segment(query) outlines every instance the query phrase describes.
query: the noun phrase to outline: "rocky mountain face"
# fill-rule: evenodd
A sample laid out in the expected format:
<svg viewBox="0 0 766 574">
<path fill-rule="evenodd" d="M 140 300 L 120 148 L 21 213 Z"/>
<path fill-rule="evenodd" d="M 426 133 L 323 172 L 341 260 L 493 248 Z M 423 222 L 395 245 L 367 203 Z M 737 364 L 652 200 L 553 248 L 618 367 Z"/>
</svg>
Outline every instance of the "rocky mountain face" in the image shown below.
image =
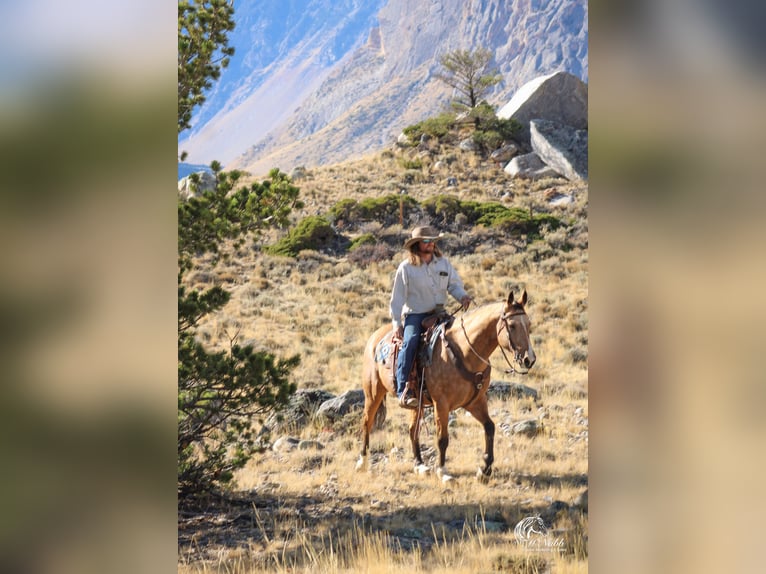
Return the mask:
<svg viewBox="0 0 766 574">
<path fill-rule="evenodd" d="M 488 98 L 499 110 L 521 85 L 538 76 L 564 70 L 588 82 L 588 40 L 587 1 L 583 0 L 333 0 L 295 0 L 286 2 L 235 3 L 237 29 L 231 43 L 237 48 L 237 55 L 192 123 L 197 127 L 183 134 L 178 148 L 188 151 L 191 162 L 204 163 L 217 159 L 229 169 L 238 168 L 262 175 L 275 166 L 286 172 L 299 165 L 318 166 L 363 155 L 389 146 L 403 128 L 442 111 L 449 103 L 452 90 L 434 78 L 441 56 L 455 49 L 489 48 L 504 80 Z"/>
</svg>

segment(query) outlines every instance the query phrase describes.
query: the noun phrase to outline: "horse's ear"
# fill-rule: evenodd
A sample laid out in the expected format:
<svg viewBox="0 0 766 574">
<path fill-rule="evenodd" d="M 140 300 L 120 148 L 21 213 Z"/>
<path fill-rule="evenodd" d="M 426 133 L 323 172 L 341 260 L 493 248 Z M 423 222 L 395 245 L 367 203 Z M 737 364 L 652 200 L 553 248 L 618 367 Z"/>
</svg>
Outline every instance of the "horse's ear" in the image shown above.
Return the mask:
<svg viewBox="0 0 766 574">
<path fill-rule="evenodd" d="M 513 305 L 514 299 L 514 292 L 511 290 L 508 297 L 507 302 L 507 306 L 510 307 Z"/>
<path fill-rule="evenodd" d="M 526 304 L 527 300 L 527 295 L 526 288 L 524 291 L 520 302 L 523 307 Z"/>
</svg>

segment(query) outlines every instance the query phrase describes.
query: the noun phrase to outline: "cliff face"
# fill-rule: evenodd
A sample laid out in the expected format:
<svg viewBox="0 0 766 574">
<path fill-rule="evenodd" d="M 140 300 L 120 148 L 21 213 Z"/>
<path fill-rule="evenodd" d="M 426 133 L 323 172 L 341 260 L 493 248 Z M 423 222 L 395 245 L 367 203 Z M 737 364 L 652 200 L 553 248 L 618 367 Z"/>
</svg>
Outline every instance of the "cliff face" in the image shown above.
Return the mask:
<svg viewBox="0 0 766 574">
<path fill-rule="evenodd" d="M 180 145 L 194 162 L 222 161 L 228 168 L 238 167 L 260 175 L 275 166 L 287 171 L 298 165 L 312 166 L 341 161 L 381 149 L 390 144 L 402 128 L 443 110 L 452 95 L 447 87 L 433 78 L 441 56 L 455 49 L 489 48 L 504 79 L 489 99 L 498 108 L 507 102 L 518 87 L 536 76 L 565 70 L 588 82 L 588 34 L 586 0 L 433 0 L 390 0 L 382 6 L 358 0 L 331 4 L 309 1 L 289 3 L 289 9 L 304 16 L 284 19 L 283 26 L 292 26 L 266 59 L 255 44 L 234 70 L 225 72 L 220 84 L 233 85 L 236 89 L 221 88 L 199 115 L 198 126 Z M 237 12 L 239 35 L 266 29 L 262 19 Z M 315 20 L 304 17 L 313 13 Z"/>
</svg>

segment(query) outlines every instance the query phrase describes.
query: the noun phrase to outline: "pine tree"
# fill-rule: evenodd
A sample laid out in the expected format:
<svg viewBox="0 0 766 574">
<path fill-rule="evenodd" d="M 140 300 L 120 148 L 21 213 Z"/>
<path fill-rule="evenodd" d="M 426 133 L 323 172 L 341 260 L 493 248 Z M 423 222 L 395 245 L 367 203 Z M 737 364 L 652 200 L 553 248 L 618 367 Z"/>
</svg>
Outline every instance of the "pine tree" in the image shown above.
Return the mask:
<svg viewBox="0 0 766 574">
<path fill-rule="evenodd" d="M 228 33 L 234 29 L 235 23 L 233 18 L 234 10 L 231 2 L 224 0 L 207 0 L 201 1 L 183 0 L 178 3 L 178 133 L 191 127 L 190 123 L 193 111 L 205 101 L 204 92 L 212 86 L 212 82 L 220 77 L 221 70 L 227 67 L 235 48 L 228 46 Z"/>
<path fill-rule="evenodd" d="M 268 180 L 235 189 L 243 174 L 237 171 L 223 172 L 217 161 L 211 167 L 216 179 L 215 188 L 190 199 L 178 201 L 178 492 L 180 497 L 207 492 L 230 483 L 235 470 L 242 467 L 254 452 L 253 417 L 284 405 L 296 389 L 289 380 L 290 371 L 299 363 L 298 355 L 280 360 L 270 353 L 239 345 L 234 335 L 225 350 L 210 351 L 198 340 L 197 327 L 204 317 L 221 309 L 230 300 L 230 294 L 221 285 L 202 291 L 188 288 L 185 278 L 204 254 L 212 255 L 212 266 L 224 257 L 223 245 L 240 246 L 267 227 L 287 225 L 291 209 L 301 207 L 298 188 L 292 185 L 287 175 L 274 168 Z M 234 27 L 232 4 L 223 0 L 184 1 L 178 3 L 178 133 L 189 128 L 193 110 L 205 101 L 205 93 L 227 65 L 234 50 L 228 46 L 228 34 Z M 193 183 L 198 184 L 200 179 L 192 176 Z"/>
<path fill-rule="evenodd" d="M 502 78 L 500 74 L 495 71 L 487 71 L 493 54 L 487 49 L 477 49 L 476 51 L 462 50 L 456 50 L 445 55 L 439 60 L 443 70 L 435 74 L 435 77 L 455 89 L 458 95 L 453 99 L 453 106 L 459 110 L 471 112 L 480 104 L 491 87 L 501 82 Z"/>
<path fill-rule="evenodd" d="M 195 259 L 205 254 L 213 254 L 213 264 L 222 259 L 221 245 L 228 240 L 236 247 L 267 226 L 285 226 L 292 208 L 302 206 L 298 200 L 299 189 L 292 185 L 287 175 L 274 168 L 269 175 L 269 180 L 233 191 L 242 172 L 221 172 L 215 161 L 212 166 L 217 182 L 216 188 L 178 204 L 178 487 L 180 496 L 208 491 L 231 481 L 233 471 L 243 466 L 254 452 L 255 447 L 252 429 L 252 418 L 286 403 L 295 391 L 295 385 L 289 381 L 289 374 L 299 361 L 298 355 L 280 360 L 270 353 L 238 345 L 235 337 L 230 341 L 229 348 L 218 352 L 209 351 L 197 338 L 197 327 L 202 318 L 221 309 L 230 300 L 230 294 L 219 285 L 203 291 L 186 288 L 183 279 L 194 267 Z"/>
</svg>

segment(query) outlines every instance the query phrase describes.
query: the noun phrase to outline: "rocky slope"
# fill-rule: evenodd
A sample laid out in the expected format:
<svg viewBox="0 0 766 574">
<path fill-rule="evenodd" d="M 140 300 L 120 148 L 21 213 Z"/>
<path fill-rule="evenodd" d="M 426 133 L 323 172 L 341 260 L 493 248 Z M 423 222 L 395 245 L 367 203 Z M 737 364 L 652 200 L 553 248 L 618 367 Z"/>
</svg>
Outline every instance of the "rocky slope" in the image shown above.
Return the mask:
<svg viewBox="0 0 766 574">
<path fill-rule="evenodd" d="M 281 13 L 273 1 L 258 11 L 245 5 L 237 6 L 238 36 L 233 44 L 244 53 L 223 76 L 219 86 L 195 121 L 196 126 L 179 144 L 193 162 L 223 161 L 227 168 L 243 168 L 259 175 L 276 165 L 286 172 L 298 165 L 318 166 L 364 155 L 387 146 L 403 127 L 439 112 L 450 100 L 450 91 L 433 77 L 440 57 L 453 49 L 486 47 L 495 53 L 495 64 L 505 80 L 489 98 L 500 108 L 522 84 L 537 76 L 563 70 L 588 81 L 588 38 L 587 3 L 583 0 L 555 0 L 544 3 L 533 0 L 446 0 L 439 2 L 405 0 L 371 3 L 349 0 L 331 5 L 319 0 L 289 3 Z"/>
</svg>

